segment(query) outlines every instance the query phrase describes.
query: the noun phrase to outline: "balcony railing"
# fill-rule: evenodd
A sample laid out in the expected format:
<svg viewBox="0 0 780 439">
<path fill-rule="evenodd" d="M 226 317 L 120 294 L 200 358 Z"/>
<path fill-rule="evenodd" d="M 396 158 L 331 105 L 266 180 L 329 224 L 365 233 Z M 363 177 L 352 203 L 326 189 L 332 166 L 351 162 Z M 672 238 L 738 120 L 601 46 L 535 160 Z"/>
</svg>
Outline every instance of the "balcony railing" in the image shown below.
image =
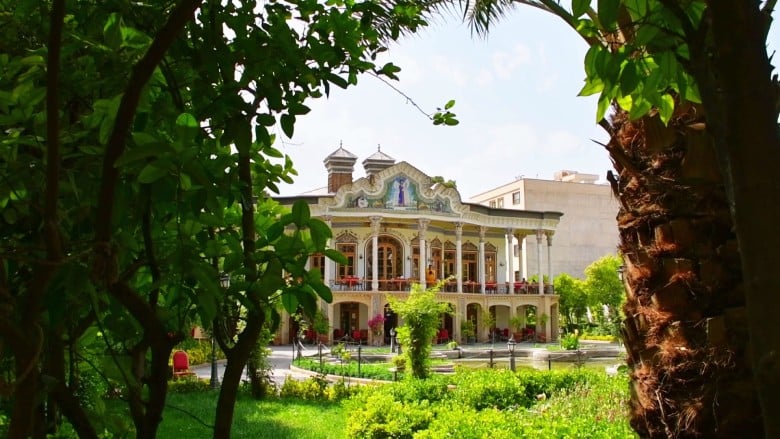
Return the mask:
<svg viewBox="0 0 780 439">
<path fill-rule="evenodd" d="M 474 281 L 462 281 L 462 293 L 481 294 L 489 294 L 539 295 L 539 288 L 537 284 L 517 282 L 512 283 L 486 282 L 483 290 L 481 283 Z M 350 291 L 373 292 L 373 280 L 354 277 L 346 277 L 331 281 L 331 290 L 336 291 Z M 401 278 L 377 280 L 379 292 L 409 291 L 414 283 L 418 283 L 417 279 Z M 443 285 L 442 292 L 451 293 L 457 293 L 457 281 L 448 281 Z M 554 294 L 553 285 L 546 284 L 544 288 L 544 294 Z"/>
</svg>

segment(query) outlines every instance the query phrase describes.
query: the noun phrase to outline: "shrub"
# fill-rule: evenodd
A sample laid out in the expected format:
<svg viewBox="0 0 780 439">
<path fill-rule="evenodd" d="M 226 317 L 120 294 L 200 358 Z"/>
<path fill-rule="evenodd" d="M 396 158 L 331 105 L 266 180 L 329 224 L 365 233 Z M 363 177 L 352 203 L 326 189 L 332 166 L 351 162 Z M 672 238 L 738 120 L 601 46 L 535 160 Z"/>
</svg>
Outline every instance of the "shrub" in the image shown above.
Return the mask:
<svg viewBox="0 0 780 439">
<path fill-rule="evenodd" d="M 513 372 L 505 370 L 488 370 L 470 371 L 457 374 L 455 378 L 455 384 L 454 397 L 460 405 L 478 410 L 491 407 L 502 409 L 519 405 L 525 407 L 532 405 L 536 401 L 526 395 L 525 387 Z"/>
<path fill-rule="evenodd" d="M 325 391 L 327 387 L 327 381 L 321 376 L 312 377 L 303 381 L 296 380 L 288 375 L 280 390 L 280 396 L 283 397 L 297 398 L 307 400 L 319 401 L 328 399 Z"/>
<path fill-rule="evenodd" d="M 561 339 L 560 342 L 561 347 L 566 350 L 575 350 L 579 348 L 579 336 L 576 332 L 574 333 L 565 334 Z"/>
<path fill-rule="evenodd" d="M 211 389 L 209 381 L 195 378 L 193 379 L 182 379 L 169 382 L 168 387 L 169 393 L 187 393 L 208 391 Z"/>
<path fill-rule="evenodd" d="M 373 438 L 407 438 L 411 439 L 416 431 L 425 430 L 433 419 L 433 412 L 428 401 L 406 403 L 394 400 L 392 396 L 384 392 L 362 392 L 346 402 L 347 412 L 351 414 L 347 422 L 346 437 Z"/>
<path fill-rule="evenodd" d="M 392 395 L 395 400 L 403 402 L 410 402 L 427 400 L 433 402 L 443 400 L 451 396 L 448 387 L 451 378 L 441 375 L 433 375 L 427 379 L 421 380 L 406 380 L 383 388 L 383 390 Z"/>
<path fill-rule="evenodd" d="M 326 398 L 330 401 L 337 402 L 351 397 L 357 394 L 362 388 L 361 386 L 347 386 L 344 379 L 342 379 L 327 387 L 325 393 Z"/>
</svg>

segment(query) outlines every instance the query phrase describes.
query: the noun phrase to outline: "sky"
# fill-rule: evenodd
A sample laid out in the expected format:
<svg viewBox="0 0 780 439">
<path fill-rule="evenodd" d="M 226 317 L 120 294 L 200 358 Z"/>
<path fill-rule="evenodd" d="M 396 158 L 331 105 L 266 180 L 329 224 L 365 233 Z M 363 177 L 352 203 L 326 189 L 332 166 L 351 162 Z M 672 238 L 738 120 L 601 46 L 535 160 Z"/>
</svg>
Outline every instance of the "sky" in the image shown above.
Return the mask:
<svg viewBox="0 0 780 439">
<path fill-rule="evenodd" d="M 597 96 L 577 97 L 584 82 L 583 59 L 588 46 L 560 18 L 531 7 L 518 7 L 495 24 L 486 38 L 474 35 L 458 14 L 449 14 L 433 19 L 427 28 L 392 45 L 382 62 L 392 62 L 400 67 L 399 80 L 391 82 L 403 95 L 378 79 L 367 75 L 361 76 L 358 85 L 344 90 L 332 86 L 329 97 L 307 102 L 312 112 L 298 119 L 293 138 L 289 139 L 279 132 L 276 146 L 291 157 L 299 174 L 293 184 L 279 186 L 281 195 L 295 195 L 327 185 L 327 173 L 322 160 L 340 146 L 358 156 L 353 179 L 365 176 L 361 162 L 379 148 L 397 162 L 406 161 L 427 175 L 455 181 L 463 200 L 521 177 L 551 179 L 556 171 L 569 170 L 598 175 L 601 183 L 612 165 L 604 148 L 593 141 L 606 143 L 608 136 L 595 122 Z M 453 111 L 460 122 L 457 126 L 435 126 L 410 100 L 430 115 L 451 99 L 456 101 Z M 780 41 L 776 25 L 768 39 L 771 47 Z"/>
</svg>

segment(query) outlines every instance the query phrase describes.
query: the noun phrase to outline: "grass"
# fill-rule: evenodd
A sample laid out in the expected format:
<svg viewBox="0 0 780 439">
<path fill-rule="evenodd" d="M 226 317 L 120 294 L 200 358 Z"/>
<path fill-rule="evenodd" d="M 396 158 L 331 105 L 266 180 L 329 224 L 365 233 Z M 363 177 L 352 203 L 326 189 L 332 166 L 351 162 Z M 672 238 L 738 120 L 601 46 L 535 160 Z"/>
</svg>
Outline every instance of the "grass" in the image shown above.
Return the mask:
<svg viewBox="0 0 780 439">
<path fill-rule="evenodd" d="M 346 417 L 345 409 L 338 403 L 328 402 L 317 402 L 283 398 L 259 401 L 243 396 L 236 402 L 231 438 L 274 439 L 286 438 L 309 439 L 340 439 L 345 437 Z M 157 437 L 164 439 L 203 438 L 211 438 L 217 397 L 217 392 L 197 392 L 184 394 L 173 394 L 169 396 L 163 420 Z"/>
</svg>

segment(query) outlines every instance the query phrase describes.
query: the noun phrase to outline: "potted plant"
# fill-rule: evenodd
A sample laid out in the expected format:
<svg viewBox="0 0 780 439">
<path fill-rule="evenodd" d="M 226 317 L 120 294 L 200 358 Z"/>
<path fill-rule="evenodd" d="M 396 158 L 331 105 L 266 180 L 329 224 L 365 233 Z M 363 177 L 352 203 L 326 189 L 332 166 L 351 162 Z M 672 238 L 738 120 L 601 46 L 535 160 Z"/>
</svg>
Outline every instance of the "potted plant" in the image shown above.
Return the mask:
<svg viewBox="0 0 780 439">
<path fill-rule="evenodd" d="M 468 343 L 475 340 L 476 331 L 476 327 L 473 321 L 466 319 L 461 322 L 461 332 L 462 336 L 466 343 Z"/>
<path fill-rule="evenodd" d="M 487 337 L 488 341 L 493 341 L 492 339 L 496 322 L 495 316 L 487 309 L 484 309 L 481 314 L 482 319 L 484 327 L 487 332 Z"/>
<path fill-rule="evenodd" d="M 540 341 L 546 341 L 546 325 L 549 319 L 549 318 L 548 314 L 544 313 L 542 313 L 539 317 L 539 327 L 537 335 L 537 340 Z"/>
<path fill-rule="evenodd" d="M 383 333 L 383 329 L 385 318 L 383 314 L 379 313 L 370 319 L 369 319 L 367 323 L 372 334 L 375 345 L 379 345 L 381 341 L 381 337 Z"/>
<path fill-rule="evenodd" d="M 313 330 L 317 333 L 318 339 L 321 343 L 327 343 L 329 340 L 328 336 L 329 326 L 329 321 L 326 315 L 319 310 L 315 314 L 311 326 Z"/>
<path fill-rule="evenodd" d="M 525 320 L 524 316 L 520 314 L 517 314 L 510 318 L 509 323 L 513 330 L 513 339 L 518 342 L 523 341 L 523 330 L 525 327 Z"/>
</svg>

